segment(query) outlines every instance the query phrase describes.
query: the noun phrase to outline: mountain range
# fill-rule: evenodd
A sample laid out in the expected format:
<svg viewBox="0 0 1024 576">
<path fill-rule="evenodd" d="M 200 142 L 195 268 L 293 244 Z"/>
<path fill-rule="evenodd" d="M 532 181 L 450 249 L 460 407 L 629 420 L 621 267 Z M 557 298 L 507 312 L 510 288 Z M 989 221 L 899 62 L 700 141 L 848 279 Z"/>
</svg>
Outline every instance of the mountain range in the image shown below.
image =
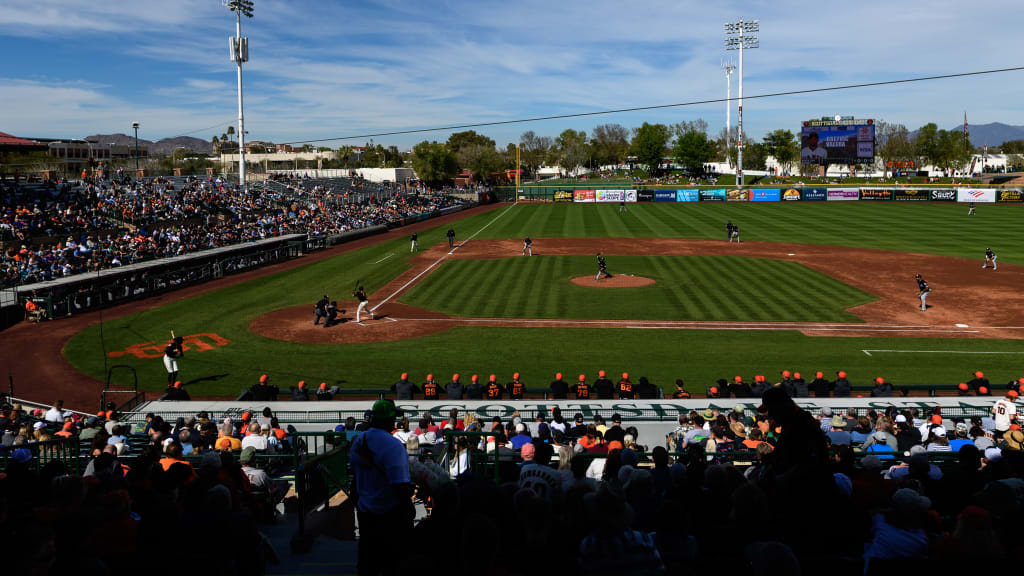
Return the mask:
<svg viewBox="0 0 1024 576">
<path fill-rule="evenodd" d="M 997 122 L 986 124 L 970 124 L 968 118 L 968 132 L 972 146 L 982 146 L 986 144 L 990 146 L 997 146 L 1007 141 L 1016 140 L 1024 140 L 1024 126 L 1015 126 Z M 953 131 L 963 131 L 963 125 L 961 124 L 949 130 Z"/>
<path fill-rule="evenodd" d="M 138 140 L 139 145 L 147 147 L 150 156 L 171 155 L 177 148 L 185 148 L 201 154 L 211 154 L 213 150 L 212 144 L 208 141 L 196 138 L 184 136 L 162 139 L 155 142 L 143 139 Z M 85 140 L 102 145 L 110 144 L 134 146 L 135 142 L 134 135 L 118 134 L 85 136 Z"/>
</svg>

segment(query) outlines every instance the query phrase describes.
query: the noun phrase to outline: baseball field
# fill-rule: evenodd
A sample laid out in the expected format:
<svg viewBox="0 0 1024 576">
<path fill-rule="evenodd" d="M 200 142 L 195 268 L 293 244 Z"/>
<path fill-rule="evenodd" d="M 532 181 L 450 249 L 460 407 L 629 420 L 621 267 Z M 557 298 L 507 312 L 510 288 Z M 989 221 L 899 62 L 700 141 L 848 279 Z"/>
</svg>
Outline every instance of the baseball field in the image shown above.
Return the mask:
<svg viewBox="0 0 1024 576">
<path fill-rule="evenodd" d="M 442 384 L 453 374 L 497 374 L 505 382 L 517 370 L 529 386 L 546 387 L 555 372 L 593 377 L 599 369 L 645 377 L 669 391 L 677 377 L 693 392 L 701 392 L 717 379 L 794 370 L 805 373 L 847 371 L 853 384 L 867 384 L 880 375 L 899 385 L 956 384 L 980 368 L 994 384 L 1024 375 L 1024 249 L 1019 240 L 1020 206 L 982 206 L 969 218 L 965 206 L 955 204 L 784 203 L 780 204 L 633 204 L 623 213 L 618 205 L 502 204 L 454 220 L 455 246 L 449 250 L 446 223 L 421 231 L 416 254 L 401 229 L 354 251 L 343 246 L 316 261 L 175 295 L 145 301 L 130 315 L 108 310 L 102 325 L 97 314 L 64 340 L 62 362 L 95 379 L 104 379 L 106 365 L 126 364 L 137 368 L 141 389 L 163 390 L 167 383 L 161 355 L 171 330 L 187 339 L 179 375 L 193 397 L 233 397 L 265 373 L 283 389 L 300 381 L 358 388 L 388 386 L 405 370 L 416 383 L 432 372 Z M 327 328 L 313 325 L 313 304 L 324 294 L 340 302 L 346 321 Z M 364 285 L 377 318 L 356 324 L 352 290 Z M 922 313 L 913 276 L 920 273 L 934 288 Z M 980 268 L 986 247 L 998 253 L 999 271 Z M 730 220 L 741 227 L 741 244 L 726 242 L 725 224 Z M 595 282 L 597 252 L 604 254 L 611 277 Z M 12 336 L 32 339 L 45 325 L 18 326 Z M 522 256 L 524 236 L 533 238 L 533 257 Z"/>
</svg>

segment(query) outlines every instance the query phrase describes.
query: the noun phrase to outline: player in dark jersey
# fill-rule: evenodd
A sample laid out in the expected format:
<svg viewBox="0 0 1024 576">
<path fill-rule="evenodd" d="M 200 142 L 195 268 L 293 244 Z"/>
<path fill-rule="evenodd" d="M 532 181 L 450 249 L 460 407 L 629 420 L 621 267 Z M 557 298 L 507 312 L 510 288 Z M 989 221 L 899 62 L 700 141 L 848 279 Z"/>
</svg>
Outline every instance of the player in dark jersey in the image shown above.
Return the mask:
<svg viewBox="0 0 1024 576">
<path fill-rule="evenodd" d="M 727 231 L 727 240 L 731 240 L 732 237 L 732 233 L 735 226 L 732 223 L 730 219 L 727 223 L 726 227 Z"/>
<path fill-rule="evenodd" d="M 596 254 L 599 270 L 595 278 L 595 281 L 600 280 L 603 274 L 606 278 L 611 276 L 607 272 L 607 267 L 605 259 L 600 253 Z"/>
<path fill-rule="evenodd" d="M 508 383 L 506 389 L 511 400 L 522 400 L 526 392 L 526 387 L 520 380 L 520 373 L 517 372 L 513 374 L 512 381 Z"/>
<path fill-rule="evenodd" d="M 356 322 L 361 323 L 361 313 L 365 310 L 369 312 L 372 320 L 376 318 L 372 310 L 368 308 L 368 299 L 363 286 L 359 286 L 357 290 L 353 292 L 353 296 L 360 302 L 357 309 L 357 315 Z"/>
<path fill-rule="evenodd" d="M 975 215 L 975 203 L 970 201 L 969 205 L 969 209 L 968 216 L 973 215 Z"/>
<path fill-rule="evenodd" d="M 423 385 L 424 400 L 439 400 L 439 387 L 432 374 L 428 374 L 426 380 Z"/>
<path fill-rule="evenodd" d="M 324 295 L 315 305 L 314 314 L 315 316 L 314 321 L 314 325 L 319 325 L 321 318 L 327 317 L 327 306 L 329 305 L 330 301 L 327 295 Z"/>
<path fill-rule="evenodd" d="M 596 391 L 598 399 L 613 399 L 615 387 L 611 381 L 606 377 L 606 373 L 604 370 L 600 370 L 598 376 L 599 376 L 594 385 L 594 390 Z"/>
<path fill-rule="evenodd" d="M 410 252 L 415 252 L 418 248 L 418 235 L 415 231 L 410 235 L 411 245 Z"/>
<path fill-rule="evenodd" d="M 532 256 L 532 241 L 530 237 L 526 236 L 524 240 L 523 255 L 527 255 Z"/>
<path fill-rule="evenodd" d="M 564 381 L 562 373 L 556 373 L 554 382 L 553 380 L 550 386 L 551 395 L 552 399 L 560 399 L 562 400 L 567 399 L 569 385 Z"/>
<path fill-rule="evenodd" d="M 997 257 L 994 253 L 990 248 L 986 248 L 985 255 L 985 262 L 981 268 L 986 269 L 990 263 L 993 270 L 997 270 L 997 265 L 996 263 Z"/>
<path fill-rule="evenodd" d="M 580 374 L 578 378 L 578 383 L 573 386 L 573 392 L 575 395 L 577 400 L 589 400 L 591 396 L 591 391 L 586 382 L 586 378 L 584 374 Z"/>
<path fill-rule="evenodd" d="M 673 393 L 672 396 L 673 399 L 690 399 L 691 395 L 684 387 L 684 383 L 682 379 L 676 379 L 675 383 L 676 389 Z"/>
<path fill-rule="evenodd" d="M 447 239 L 449 244 L 449 248 L 452 248 L 454 243 L 455 235 L 454 228 L 450 227 L 446 234 Z"/>
<path fill-rule="evenodd" d="M 920 274 L 916 274 L 915 277 L 919 291 L 918 296 L 921 303 L 921 310 L 926 312 L 927 308 L 926 301 L 928 294 L 932 291 L 930 287 Z"/>
<path fill-rule="evenodd" d="M 503 387 L 497 383 L 495 374 L 491 374 L 489 377 L 489 382 L 485 391 L 486 398 L 489 400 L 501 400 L 504 393 Z"/>
<path fill-rule="evenodd" d="M 632 383 L 629 378 L 629 373 L 624 372 L 616 387 L 619 399 L 634 399 L 635 397 Z"/>
<path fill-rule="evenodd" d="M 179 369 L 178 368 L 177 359 L 183 357 L 183 337 L 175 337 L 166 345 L 163 361 L 168 374 L 168 387 L 172 386 L 177 379 Z"/>
</svg>

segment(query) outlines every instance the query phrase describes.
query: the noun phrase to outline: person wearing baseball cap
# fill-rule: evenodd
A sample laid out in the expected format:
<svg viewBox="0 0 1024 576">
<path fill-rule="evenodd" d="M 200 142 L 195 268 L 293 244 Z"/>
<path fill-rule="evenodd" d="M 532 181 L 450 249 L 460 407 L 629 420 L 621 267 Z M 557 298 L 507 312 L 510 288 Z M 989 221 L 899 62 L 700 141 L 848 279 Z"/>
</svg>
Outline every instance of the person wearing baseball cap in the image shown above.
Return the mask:
<svg viewBox="0 0 1024 576">
<path fill-rule="evenodd" d="M 894 388 L 892 384 L 886 381 L 883 377 L 880 376 L 875 378 L 875 384 L 871 391 L 870 396 L 874 398 L 877 397 L 892 397 Z"/>
<path fill-rule="evenodd" d="M 744 381 L 741 376 L 737 375 L 733 379 L 731 383 L 727 387 L 727 393 L 731 396 L 737 398 L 748 398 L 752 397 L 752 391 L 750 385 Z"/>
<path fill-rule="evenodd" d="M 355 479 L 356 508 L 360 530 L 358 545 L 357 572 L 361 574 L 395 573 L 399 570 L 401 555 L 395 554 L 392 547 L 395 541 L 405 541 L 411 534 L 415 512 L 412 501 L 412 485 L 409 472 L 409 459 L 405 446 L 390 433 L 395 427 L 395 420 L 403 414 L 390 399 L 375 401 L 371 410 L 370 428 L 353 440 L 350 452 L 350 460 Z"/>
<path fill-rule="evenodd" d="M 424 400 L 429 400 L 434 401 L 439 400 L 440 385 L 436 381 L 433 374 L 427 374 L 422 390 L 424 395 Z"/>
<path fill-rule="evenodd" d="M 847 377 L 847 373 L 842 370 L 836 372 L 837 378 L 831 388 L 834 397 L 850 397 L 852 389 L 851 384 Z"/>
<path fill-rule="evenodd" d="M 504 389 L 497 381 L 497 377 L 495 374 L 491 374 L 485 391 L 486 398 L 489 400 L 501 400 L 504 393 Z"/>
<path fill-rule="evenodd" d="M 604 370 L 599 370 L 598 374 L 598 378 L 594 383 L 594 390 L 596 393 L 598 399 L 607 400 L 613 399 L 615 387 L 611 380 L 607 378 L 606 371 Z"/>
<path fill-rule="evenodd" d="M 616 388 L 618 395 L 618 399 L 634 399 L 635 395 L 632 382 L 631 381 L 628 372 L 623 372 L 622 377 L 616 386 Z"/>
<path fill-rule="evenodd" d="M 471 382 L 469 386 L 467 386 L 465 391 L 467 399 L 472 400 L 483 400 L 484 387 L 479 381 L 479 377 L 477 374 L 473 374 L 471 378 Z"/>
<path fill-rule="evenodd" d="M 326 382 L 321 382 L 318 388 L 316 395 L 318 401 L 329 401 L 333 399 L 333 393 L 329 389 Z"/>
<path fill-rule="evenodd" d="M 447 400 L 463 400 L 465 388 L 460 379 L 460 375 L 458 373 L 454 373 L 449 383 L 444 386 L 447 393 Z"/>
<path fill-rule="evenodd" d="M 828 380 L 824 378 L 824 372 L 819 371 L 815 373 L 815 378 L 808 384 L 809 391 L 816 397 L 826 397 L 830 396 L 831 388 L 831 384 Z"/>
<path fill-rule="evenodd" d="M 512 377 L 512 381 L 507 384 L 506 389 L 511 400 L 522 400 L 527 390 L 525 384 L 521 381 L 519 372 L 515 372 Z"/>
<path fill-rule="evenodd" d="M 551 383 L 549 387 L 552 399 L 559 400 L 563 400 L 567 399 L 569 389 L 569 385 L 565 381 L 561 372 L 555 374 L 555 378 Z"/>
<path fill-rule="evenodd" d="M 976 392 L 983 386 L 990 389 L 993 387 L 985 377 L 985 373 L 979 370 L 974 373 L 974 377 L 967 381 L 967 385 Z"/>
<path fill-rule="evenodd" d="M 291 388 L 292 401 L 309 401 L 309 394 L 306 388 L 306 384 L 304 380 L 298 382 L 296 386 Z"/>
<path fill-rule="evenodd" d="M 1013 424 L 1017 424 L 1017 411 L 1015 403 L 1019 397 L 1019 393 L 1015 390 L 1008 390 L 1003 398 L 996 402 L 991 411 L 995 422 L 995 436 L 997 440 L 1003 437 Z"/>
<path fill-rule="evenodd" d="M 573 387 L 573 392 L 577 400 L 589 400 L 591 397 L 591 391 L 590 387 L 586 382 L 586 376 L 583 374 L 579 374 L 577 383 Z"/>
<path fill-rule="evenodd" d="M 691 395 L 684 387 L 684 381 L 681 379 L 675 379 L 675 385 L 676 389 L 672 396 L 673 399 L 690 399 Z"/>
<path fill-rule="evenodd" d="M 397 400 L 412 400 L 415 393 L 419 393 L 419 388 L 414 383 L 409 380 L 409 373 L 403 372 L 400 376 L 399 380 L 391 386 L 391 391 L 395 393 Z"/>
</svg>

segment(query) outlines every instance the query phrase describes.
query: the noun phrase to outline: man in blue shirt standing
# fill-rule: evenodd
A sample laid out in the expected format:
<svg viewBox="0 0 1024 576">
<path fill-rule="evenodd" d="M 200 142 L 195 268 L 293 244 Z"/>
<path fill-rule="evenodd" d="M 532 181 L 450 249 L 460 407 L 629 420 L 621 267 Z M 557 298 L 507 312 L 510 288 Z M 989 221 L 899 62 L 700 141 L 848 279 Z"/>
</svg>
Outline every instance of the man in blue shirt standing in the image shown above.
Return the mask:
<svg viewBox="0 0 1024 576">
<path fill-rule="evenodd" d="M 355 490 L 359 535 L 357 568 L 358 574 L 399 574 L 401 555 L 394 554 L 391 548 L 393 542 L 402 541 L 411 533 L 415 512 L 412 501 L 412 492 L 407 453 L 404 445 L 391 434 L 395 427 L 395 419 L 403 414 L 391 400 L 377 400 L 371 411 L 370 428 L 353 441 L 350 456 L 355 478 Z"/>
</svg>

